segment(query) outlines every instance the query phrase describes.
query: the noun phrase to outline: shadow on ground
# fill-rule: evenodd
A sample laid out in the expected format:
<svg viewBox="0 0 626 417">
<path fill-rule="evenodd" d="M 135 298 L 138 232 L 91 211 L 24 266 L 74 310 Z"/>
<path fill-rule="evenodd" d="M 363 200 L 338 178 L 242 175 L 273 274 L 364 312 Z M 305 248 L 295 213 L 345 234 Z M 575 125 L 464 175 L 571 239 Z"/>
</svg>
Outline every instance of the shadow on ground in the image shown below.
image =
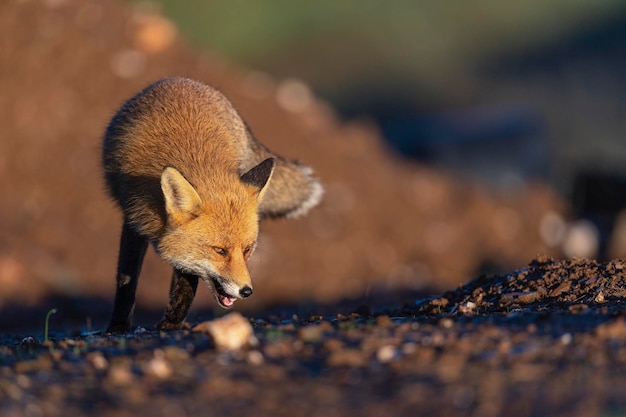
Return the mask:
<svg viewBox="0 0 626 417">
<path fill-rule="evenodd" d="M 45 298 L 36 304 L 28 306 L 18 303 L 6 303 L 0 310 L 0 327 L 4 336 L 19 342 L 23 337 L 30 336 L 43 341 L 46 315 L 53 309 L 57 312 L 51 315 L 49 320 L 50 338 L 74 337 L 105 330 L 112 310 L 113 300 L 99 297 L 70 297 L 66 295 L 53 295 Z M 297 303 L 279 303 L 245 309 L 244 315 L 253 319 L 282 320 L 292 320 L 295 316 L 305 319 L 311 316 L 327 316 L 348 315 L 354 312 L 365 317 L 399 309 L 404 305 L 413 304 L 415 300 L 434 295 L 434 290 L 416 291 L 412 289 L 380 290 L 373 289 L 367 297 L 347 298 L 331 303 L 322 303 L 314 301 L 308 301 Z M 151 329 L 161 318 L 165 310 L 165 304 L 162 309 L 137 306 L 134 315 L 133 325 Z M 228 310 L 199 308 L 193 308 L 187 320 L 193 324 L 226 314 Z"/>
</svg>

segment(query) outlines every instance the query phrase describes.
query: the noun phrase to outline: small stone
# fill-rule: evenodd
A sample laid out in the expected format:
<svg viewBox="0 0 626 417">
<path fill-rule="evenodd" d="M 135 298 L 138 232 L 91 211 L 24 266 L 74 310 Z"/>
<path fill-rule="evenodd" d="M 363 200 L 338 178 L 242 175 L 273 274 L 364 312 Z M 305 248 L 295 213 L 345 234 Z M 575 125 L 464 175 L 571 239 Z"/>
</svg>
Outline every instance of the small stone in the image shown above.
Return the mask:
<svg viewBox="0 0 626 417">
<path fill-rule="evenodd" d="M 308 325 L 299 329 L 298 336 L 299 334 L 300 339 L 306 342 L 316 342 L 320 341 L 323 337 L 324 333 L 324 328 L 319 325 Z"/>
<path fill-rule="evenodd" d="M 579 303 L 581 304 L 575 304 L 568 307 L 568 310 L 573 314 L 579 314 L 584 312 L 588 310 L 588 306 L 585 304 Z"/>
<path fill-rule="evenodd" d="M 467 302 L 459 306 L 459 310 L 462 314 L 467 315 L 471 315 L 475 314 L 477 305 L 474 302 L 468 301 Z"/>
<path fill-rule="evenodd" d="M 22 339 L 20 343 L 23 346 L 29 347 L 33 347 L 40 344 L 36 339 L 30 336 L 27 336 Z"/>
<path fill-rule="evenodd" d="M 170 377 L 173 372 L 172 366 L 170 364 L 165 358 L 165 353 L 160 349 L 156 349 L 154 352 L 154 358 L 147 363 L 145 367 L 145 372 L 149 375 L 156 377 L 158 379 L 166 379 Z"/>
<path fill-rule="evenodd" d="M 549 295 L 551 297 L 556 297 L 570 290 L 571 286 L 571 282 L 572 281 L 569 280 L 562 282 L 559 286 L 550 292 Z"/>
<path fill-rule="evenodd" d="M 331 352 L 338 351 L 342 349 L 343 349 L 344 345 L 340 340 L 333 338 L 329 339 L 324 342 L 324 348 Z"/>
<path fill-rule="evenodd" d="M 134 376 L 131 371 L 129 363 L 123 362 L 117 362 L 111 366 L 108 375 L 107 380 L 114 385 L 119 386 L 127 386 L 132 384 L 134 380 Z"/>
<path fill-rule="evenodd" d="M 28 376 L 23 374 L 20 374 L 16 376 L 16 381 L 19 387 L 23 389 L 27 389 L 31 387 L 31 381 L 29 377 Z"/>
<path fill-rule="evenodd" d="M 145 328 L 141 326 L 139 326 L 133 331 L 134 335 L 141 335 L 149 332 L 148 331 L 146 328 Z"/>
<path fill-rule="evenodd" d="M 452 319 L 448 318 L 444 318 L 440 320 L 439 325 L 444 328 L 449 329 L 453 327 L 454 323 L 454 322 Z"/>
<path fill-rule="evenodd" d="M 86 356 L 87 361 L 91 363 L 94 368 L 99 371 L 102 371 L 108 368 L 108 362 L 107 360 L 101 352 L 95 351 L 96 352 L 91 352 Z"/>
<path fill-rule="evenodd" d="M 524 292 L 517 292 L 509 293 L 502 295 L 501 299 L 501 303 L 505 305 L 516 304 L 521 304 L 526 305 L 531 304 L 538 301 L 544 297 L 547 293 L 545 289 L 540 288 L 536 291 Z"/>
<path fill-rule="evenodd" d="M 573 338 L 571 333 L 564 333 L 560 338 L 560 340 L 561 344 L 565 345 L 569 345 L 572 342 Z"/>
<path fill-rule="evenodd" d="M 360 350 L 356 349 L 342 349 L 332 352 L 329 356 L 327 360 L 328 365 L 333 366 L 364 367 L 367 363 L 367 359 L 364 354 Z"/>
<path fill-rule="evenodd" d="M 168 346 L 162 349 L 165 355 L 165 359 L 169 361 L 183 362 L 189 360 L 190 356 L 188 351 L 177 346 Z"/>
<path fill-rule="evenodd" d="M 55 349 L 50 352 L 50 357 L 56 362 L 60 362 L 63 358 L 64 354 L 64 350 L 59 349 Z"/>
<path fill-rule="evenodd" d="M 430 305 L 440 307 L 444 307 L 448 305 L 449 304 L 449 300 L 447 298 L 444 297 L 440 298 L 434 299 L 430 301 Z"/>
<path fill-rule="evenodd" d="M 264 362 L 264 357 L 262 353 L 257 350 L 253 350 L 247 353 L 247 362 L 251 364 L 257 366 L 262 365 Z"/>
<path fill-rule="evenodd" d="M 402 354 L 407 355 L 408 355 L 412 354 L 416 352 L 418 348 L 418 346 L 416 343 L 412 342 L 406 342 L 402 347 Z"/>
<path fill-rule="evenodd" d="M 212 338 L 217 348 L 221 350 L 237 350 L 249 345 L 256 345 L 257 341 L 250 322 L 239 313 L 233 312 L 214 320 L 201 323 L 192 328 L 194 332 L 204 332 L 209 334 Z"/>
<path fill-rule="evenodd" d="M 376 353 L 376 357 L 379 362 L 384 363 L 390 362 L 392 360 L 398 355 L 398 351 L 397 351 L 396 347 L 395 347 L 391 345 L 386 345 L 379 348 Z"/>
<path fill-rule="evenodd" d="M 595 302 L 598 303 L 604 303 L 606 300 L 602 290 L 599 290 L 594 299 Z"/>
</svg>

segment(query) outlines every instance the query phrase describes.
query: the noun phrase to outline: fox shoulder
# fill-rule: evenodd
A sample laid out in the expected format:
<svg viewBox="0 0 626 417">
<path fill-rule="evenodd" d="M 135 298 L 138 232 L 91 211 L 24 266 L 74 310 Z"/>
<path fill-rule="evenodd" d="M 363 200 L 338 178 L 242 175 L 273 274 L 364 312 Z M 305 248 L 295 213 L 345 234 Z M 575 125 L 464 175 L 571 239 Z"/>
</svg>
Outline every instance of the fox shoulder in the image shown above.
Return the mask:
<svg viewBox="0 0 626 417">
<path fill-rule="evenodd" d="M 320 202 L 324 190 L 318 179 L 313 176 L 313 170 L 297 161 L 284 158 L 274 153 L 256 140 L 248 127 L 247 134 L 246 152 L 240 166 L 240 171 L 244 172 L 267 158 L 274 158 L 275 164 L 273 172 L 259 205 L 259 213 L 261 217 L 277 218 L 282 217 L 294 218 L 305 214 Z"/>
</svg>

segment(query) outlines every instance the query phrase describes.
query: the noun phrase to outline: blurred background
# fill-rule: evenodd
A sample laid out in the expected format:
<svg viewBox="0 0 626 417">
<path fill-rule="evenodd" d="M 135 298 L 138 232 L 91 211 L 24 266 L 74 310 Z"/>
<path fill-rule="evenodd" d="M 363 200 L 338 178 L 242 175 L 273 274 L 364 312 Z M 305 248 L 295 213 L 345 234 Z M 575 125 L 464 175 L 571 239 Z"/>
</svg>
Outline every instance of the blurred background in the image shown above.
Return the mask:
<svg viewBox="0 0 626 417">
<path fill-rule="evenodd" d="M 449 290 L 481 274 L 501 273 L 520 268 L 541 253 L 556 257 L 576 256 L 603 259 L 626 256 L 626 151 L 623 134 L 626 130 L 626 4 L 621 0 L 411 1 L 384 2 L 380 0 L 332 2 L 156 0 L 151 2 L 78 0 L 6 0 L 0 6 L 0 214 L 0 327 L 12 328 L 51 305 L 59 309 L 59 318 L 80 328 L 105 326 L 111 305 L 121 217 L 103 191 L 99 147 L 104 128 L 119 105 L 153 80 L 170 75 L 188 76 L 216 86 L 233 102 L 260 140 L 276 152 L 312 166 L 326 187 L 325 201 L 305 219 L 263 222 L 260 246 L 251 263 L 256 294 L 235 308 L 258 315 L 284 305 L 304 314 L 347 300 L 362 304 L 401 303 L 421 295 Z M 170 268 L 149 253 L 138 288 L 139 324 L 150 326 L 166 306 Z M 200 287 L 191 318 L 219 313 L 206 289 Z"/>
<path fill-rule="evenodd" d="M 199 1 L 180 2 L 163 0 L 158 4 L 192 41 L 238 63 L 279 77 L 303 79 L 319 96 L 329 101 L 342 117 L 371 117 L 381 127 L 386 138 L 397 150 L 421 159 L 431 159 L 477 174 L 485 181 L 499 183 L 489 168 L 505 171 L 528 178 L 549 178 L 563 182 L 583 165 L 620 167 L 626 154 L 618 140 L 626 85 L 624 78 L 626 25 L 626 5 L 621 1 L 594 2 L 589 0 L 513 1 L 505 4 L 491 0 L 435 2 L 413 0 L 397 2 L 392 6 L 381 0 L 335 2 L 327 0 L 304 4 L 282 1 Z M 490 142 L 488 148 L 498 148 L 503 141 L 520 148 L 522 155 L 504 155 L 504 161 L 480 161 L 483 168 L 454 160 L 456 150 L 481 141 Z M 521 161 L 525 155 L 533 161 Z"/>
</svg>

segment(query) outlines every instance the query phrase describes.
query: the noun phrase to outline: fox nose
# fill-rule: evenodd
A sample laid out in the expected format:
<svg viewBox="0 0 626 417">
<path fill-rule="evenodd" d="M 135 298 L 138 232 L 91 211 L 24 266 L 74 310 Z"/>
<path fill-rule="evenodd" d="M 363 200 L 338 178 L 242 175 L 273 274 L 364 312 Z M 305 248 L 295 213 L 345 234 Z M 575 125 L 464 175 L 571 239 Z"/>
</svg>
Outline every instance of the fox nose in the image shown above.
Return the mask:
<svg viewBox="0 0 626 417">
<path fill-rule="evenodd" d="M 241 297 L 246 298 L 250 296 L 253 292 L 253 290 L 250 286 L 246 286 L 242 288 L 241 288 L 239 292 L 241 296 Z"/>
</svg>

